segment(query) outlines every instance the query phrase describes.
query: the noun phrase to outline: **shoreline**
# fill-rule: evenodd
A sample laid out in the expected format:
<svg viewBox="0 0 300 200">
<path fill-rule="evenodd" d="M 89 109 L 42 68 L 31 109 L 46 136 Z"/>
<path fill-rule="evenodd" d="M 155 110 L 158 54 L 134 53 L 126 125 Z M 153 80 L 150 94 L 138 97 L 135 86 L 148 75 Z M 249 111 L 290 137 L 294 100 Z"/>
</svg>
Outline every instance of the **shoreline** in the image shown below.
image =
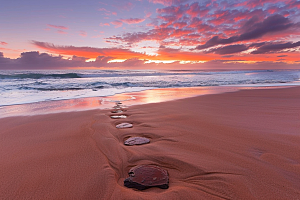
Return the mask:
<svg viewBox="0 0 300 200">
<path fill-rule="evenodd" d="M 22 116 L 30 116 L 51 113 L 82 111 L 97 109 L 108 109 L 113 106 L 115 101 L 119 101 L 126 102 L 128 106 L 148 104 L 149 103 L 157 103 L 177 100 L 182 99 L 189 98 L 206 95 L 215 94 L 220 94 L 230 92 L 235 92 L 243 90 L 272 89 L 282 88 L 299 87 L 298 85 L 274 86 L 246 86 L 206 86 L 192 87 L 170 88 L 160 88 L 145 90 L 137 92 L 132 92 L 126 93 L 116 94 L 112 96 L 96 97 L 92 97 L 78 98 L 62 100 L 54 100 L 12 105 L 0 106 L 0 119 L 5 117 Z"/>
<path fill-rule="evenodd" d="M 0 199 L 56 199 L 184 199 L 296 199 L 300 198 L 300 188 L 299 184 L 300 174 L 300 132 L 299 114 L 300 110 L 300 87 L 263 90 L 250 90 L 194 97 L 165 102 L 131 106 L 126 111 L 127 119 L 111 119 L 111 109 L 56 113 L 52 114 L 1 118 L 0 146 L 2 179 Z M 152 188 L 142 191 L 124 187 L 123 180 L 127 178 L 129 169 L 135 166 L 144 164 L 157 165 L 169 172 L 169 189 Z M 138 146 L 124 146 L 123 141 L 131 136 L 142 136 L 151 139 L 149 144 Z M 133 128 L 121 130 L 115 128 L 116 125 L 123 122 L 133 123 Z"/>
</svg>

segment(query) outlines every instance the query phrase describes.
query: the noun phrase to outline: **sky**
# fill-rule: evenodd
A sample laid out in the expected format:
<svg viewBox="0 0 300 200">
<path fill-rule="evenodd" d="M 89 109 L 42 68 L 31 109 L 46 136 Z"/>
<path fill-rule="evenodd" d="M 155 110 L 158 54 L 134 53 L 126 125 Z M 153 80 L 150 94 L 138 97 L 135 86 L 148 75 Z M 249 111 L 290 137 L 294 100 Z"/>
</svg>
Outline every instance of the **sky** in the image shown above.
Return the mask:
<svg viewBox="0 0 300 200">
<path fill-rule="evenodd" d="M 42 1 L 38 0 L 15 0 L 1 2 L 0 13 L 0 69 L 171 69 L 175 70 L 196 69 L 300 69 L 300 0 L 203 0 L 199 1 L 189 0 L 95 0 L 84 1 L 80 0 L 69 1 L 63 0 Z"/>
</svg>

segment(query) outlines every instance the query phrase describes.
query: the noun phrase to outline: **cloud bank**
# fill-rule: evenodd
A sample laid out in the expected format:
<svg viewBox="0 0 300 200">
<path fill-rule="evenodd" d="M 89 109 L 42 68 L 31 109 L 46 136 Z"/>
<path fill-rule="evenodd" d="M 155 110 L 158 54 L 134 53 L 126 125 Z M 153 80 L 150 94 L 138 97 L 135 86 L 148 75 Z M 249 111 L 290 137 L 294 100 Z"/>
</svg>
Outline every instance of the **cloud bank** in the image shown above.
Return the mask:
<svg viewBox="0 0 300 200">
<path fill-rule="evenodd" d="M 142 60 L 135 58 L 128 59 L 123 62 L 119 63 L 118 62 L 112 63 L 108 63 L 113 59 L 108 56 L 98 56 L 95 61 L 87 62 L 85 57 L 72 56 L 72 59 L 65 59 L 61 56 L 53 56 L 46 53 L 32 52 L 25 52 L 21 53 L 20 57 L 16 59 L 12 59 L 4 57 L 3 53 L 0 51 L 0 70 L 25 70 L 23 69 L 36 70 L 44 69 L 53 70 L 78 69 L 173 69 L 171 70 L 178 69 L 208 69 L 206 70 L 217 69 L 222 70 L 226 69 L 230 69 L 234 70 L 239 69 L 300 69 L 300 62 L 292 64 L 288 64 L 283 62 L 279 62 L 275 63 L 271 62 L 260 62 L 253 64 L 240 63 L 243 60 L 212 60 L 205 63 L 187 64 L 181 64 L 177 61 L 172 63 L 162 63 L 158 64 L 154 63 L 147 63 L 148 60 Z"/>
</svg>

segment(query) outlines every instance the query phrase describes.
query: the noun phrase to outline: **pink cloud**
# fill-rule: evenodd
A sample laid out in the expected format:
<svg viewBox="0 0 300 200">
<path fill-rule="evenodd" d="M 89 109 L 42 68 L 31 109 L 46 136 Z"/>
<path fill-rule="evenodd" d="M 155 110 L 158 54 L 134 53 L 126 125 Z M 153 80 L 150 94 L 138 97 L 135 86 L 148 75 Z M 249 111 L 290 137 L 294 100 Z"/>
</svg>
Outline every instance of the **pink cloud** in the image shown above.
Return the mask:
<svg viewBox="0 0 300 200">
<path fill-rule="evenodd" d="M 180 28 L 182 28 L 188 25 L 187 24 L 186 22 L 177 22 L 173 24 L 174 27 L 182 29 Z"/>
<path fill-rule="evenodd" d="M 48 24 L 46 25 L 53 28 L 66 30 L 68 29 L 68 27 L 55 25 Z"/>
<path fill-rule="evenodd" d="M 0 44 L 3 45 L 7 45 L 8 43 L 1 41 L 0 40 Z"/>
<path fill-rule="evenodd" d="M 185 35 L 187 35 L 194 32 L 194 30 L 193 29 L 187 30 L 179 29 L 175 29 L 177 30 L 174 30 L 170 36 L 177 37 L 181 37 Z"/>
<path fill-rule="evenodd" d="M 79 35 L 83 37 L 86 37 L 87 35 L 88 34 L 84 31 L 80 31 Z"/>
<path fill-rule="evenodd" d="M 186 0 L 149 0 L 149 2 L 157 4 L 161 4 L 165 6 L 170 6 L 174 4 L 178 4 L 186 2 Z"/>
<path fill-rule="evenodd" d="M 109 15 L 107 16 L 112 15 L 117 15 L 117 13 L 115 12 L 110 11 L 104 8 L 99 8 L 98 11 L 103 11 L 105 15 Z"/>
<path fill-rule="evenodd" d="M 92 38 L 100 38 L 104 36 L 102 35 L 95 35 L 97 36 L 92 36 Z"/>
<path fill-rule="evenodd" d="M 108 9 L 103 8 L 99 8 L 98 11 L 111 12 L 107 10 Z"/>
<path fill-rule="evenodd" d="M 120 21 L 122 21 L 124 23 L 131 24 L 135 24 L 143 22 L 145 19 L 137 18 L 131 18 L 127 19 L 120 19 Z"/>
<path fill-rule="evenodd" d="M 57 33 L 62 34 L 67 34 L 67 32 L 61 30 L 57 30 Z"/>
<path fill-rule="evenodd" d="M 105 24 L 101 23 L 98 25 L 103 27 L 104 26 L 110 26 L 110 24 L 108 23 L 103 23 Z"/>
<path fill-rule="evenodd" d="M 244 2 L 235 4 L 236 7 L 243 6 L 250 8 L 254 8 L 259 6 L 263 6 L 264 4 L 269 3 L 275 4 L 276 3 L 281 2 L 289 4 L 291 4 L 291 2 L 296 2 L 292 0 L 262 0 L 264 1 L 260 0 L 250 0 L 252 1 L 247 0 L 245 1 Z"/>
<path fill-rule="evenodd" d="M 145 18 L 149 18 L 152 14 L 151 12 L 146 12 L 145 10 Z"/>
<path fill-rule="evenodd" d="M 113 21 L 112 20 L 111 24 L 115 25 L 115 28 L 121 27 L 123 24 L 121 21 L 117 20 Z"/>
<path fill-rule="evenodd" d="M 113 5 L 116 7 L 121 10 L 127 10 L 127 11 L 131 10 L 134 6 L 131 2 L 124 2 L 120 1 L 118 5 Z"/>
<path fill-rule="evenodd" d="M 273 5 L 270 0 L 266 0 L 268 4 L 264 4 L 265 8 L 261 8 L 261 5 L 249 10 L 247 5 L 240 6 L 239 8 L 235 8 L 236 3 L 229 1 L 219 1 L 203 2 L 199 1 L 194 3 L 176 4 L 176 1 L 150 0 L 150 2 L 157 3 L 162 2 L 170 6 L 157 9 L 157 16 L 151 19 L 151 23 L 146 25 L 154 27 L 147 30 L 136 32 L 129 32 L 105 38 L 106 42 L 117 45 L 132 45 L 144 41 L 155 41 L 161 45 L 170 47 L 187 46 L 193 46 L 198 47 L 197 49 L 202 51 L 211 47 L 215 48 L 214 54 L 219 53 L 220 54 L 230 52 L 233 54 L 237 54 L 248 48 L 250 43 L 266 42 L 274 40 L 285 41 L 289 38 L 295 38 L 299 31 L 299 11 L 297 11 L 298 2 L 294 0 L 284 1 L 275 0 Z M 118 22 L 128 23 L 130 19 L 119 19 Z M 222 49 L 216 49 L 218 45 L 223 45 Z M 296 5 L 292 8 L 289 8 L 290 4 Z M 252 3 L 250 0 L 245 1 Z"/>
</svg>

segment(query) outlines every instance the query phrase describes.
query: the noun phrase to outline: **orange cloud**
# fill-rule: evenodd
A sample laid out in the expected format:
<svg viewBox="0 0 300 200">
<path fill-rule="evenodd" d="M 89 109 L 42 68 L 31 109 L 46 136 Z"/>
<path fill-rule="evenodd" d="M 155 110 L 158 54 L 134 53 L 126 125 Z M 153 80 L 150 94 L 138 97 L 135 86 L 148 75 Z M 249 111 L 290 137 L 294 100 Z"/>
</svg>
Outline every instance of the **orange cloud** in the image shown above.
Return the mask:
<svg viewBox="0 0 300 200">
<path fill-rule="evenodd" d="M 96 58 L 99 56 L 105 56 L 110 57 L 116 59 L 128 59 L 133 58 L 146 59 L 150 56 L 140 53 L 131 51 L 127 49 L 113 48 L 100 48 L 84 47 L 64 46 L 55 45 L 50 43 L 34 41 L 32 41 L 32 44 L 39 48 L 40 48 L 53 53 L 72 56 L 74 55 L 79 57 L 83 57 L 91 59 L 92 58 Z"/>
<path fill-rule="evenodd" d="M 279 61 L 294 63 L 298 61 L 300 56 L 300 52 L 292 49 L 299 46 L 300 42 L 296 43 L 269 44 L 265 45 L 265 43 L 257 44 L 252 44 L 248 46 L 242 45 L 231 45 L 220 48 L 216 48 L 209 51 L 191 51 L 187 49 L 175 49 L 162 47 L 157 50 L 157 55 L 153 56 L 142 53 L 135 52 L 128 49 L 112 48 L 101 48 L 83 47 L 65 46 L 61 46 L 43 42 L 33 41 L 32 43 L 37 47 L 46 51 L 62 55 L 82 57 L 87 59 L 96 58 L 100 56 L 111 58 L 107 61 L 116 59 L 123 60 L 133 59 L 144 60 L 177 61 L 198 62 L 220 60 L 231 62 L 278 62 L 278 59 L 283 59 Z M 246 49 L 258 49 L 258 53 L 245 52 Z M 269 53 L 267 55 L 263 52 Z M 286 56 L 279 56 L 284 55 Z"/>
</svg>

